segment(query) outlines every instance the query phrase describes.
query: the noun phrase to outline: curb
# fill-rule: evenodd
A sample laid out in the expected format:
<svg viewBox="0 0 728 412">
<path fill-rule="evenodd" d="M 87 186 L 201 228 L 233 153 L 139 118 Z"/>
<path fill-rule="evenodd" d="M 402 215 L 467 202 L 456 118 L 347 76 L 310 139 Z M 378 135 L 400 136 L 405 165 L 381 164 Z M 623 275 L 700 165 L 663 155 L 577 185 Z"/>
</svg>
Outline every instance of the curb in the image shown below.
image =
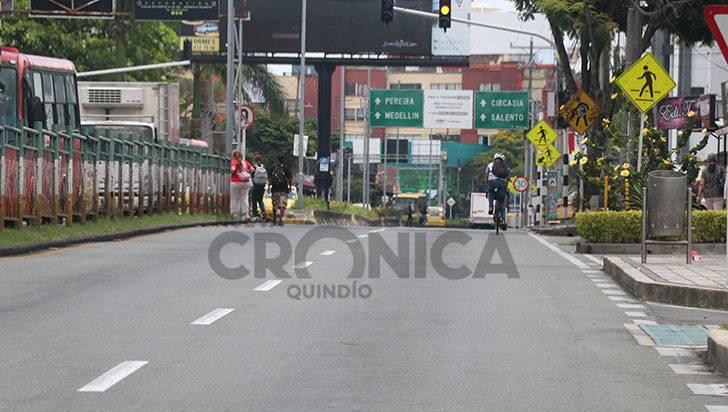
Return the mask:
<svg viewBox="0 0 728 412">
<path fill-rule="evenodd" d="M 636 298 L 661 303 L 690 307 L 717 309 L 728 310 L 728 290 L 699 287 L 693 287 L 659 282 L 654 280 L 619 257 L 605 257 L 603 270 L 607 273 Z"/>
<path fill-rule="evenodd" d="M 600 243 L 578 242 L 576 246 L 576 252 L 583 254 L 619 255 L 623 254 L 628 255 L 639 255 L 641 252 L 641 247 L 639 243 Z M 726 252 L 724 243 L 697 243 L 692 246 L 700 255 L 725 255 Z M 654 245 L 648 245 L 648 254 L 664 255 L 677 254 L 685 253 L 685 245 L 666 245 L 656 244 Z"/>
<path fill-rule="evenodd" d="M 534 232 L 541 235 L 552 236 L 564 236 L 573 237 L 578 236 L 575 224 L 562 224 L 560 225 L 552 225 L 534 226 L 530 229 Z"/>
<path fill-rule="evenodd" d="M 713 364 L 714 368 L 721 373 L 728 373 L 728 330 L 720 329 L 710 329 L 708 337 L 708 355 Z"/>
<path fill-rule="evenodd" d="M 145 235 L 195 227 L 203 227 L 210 226 L 244 224 L 239 221 L 226 221 L 213 221 L 189 223 L 174 225 L 169 225 L 155 226 L 112 233 L 89 236 L 64 239 L 46 242 L 6 247 L 0 248 L 0 257 L 4 257 L 22 255 L 54 248 L 62 248 L 80 244 L 106 242 L 126 239 Z"/>
</svg>

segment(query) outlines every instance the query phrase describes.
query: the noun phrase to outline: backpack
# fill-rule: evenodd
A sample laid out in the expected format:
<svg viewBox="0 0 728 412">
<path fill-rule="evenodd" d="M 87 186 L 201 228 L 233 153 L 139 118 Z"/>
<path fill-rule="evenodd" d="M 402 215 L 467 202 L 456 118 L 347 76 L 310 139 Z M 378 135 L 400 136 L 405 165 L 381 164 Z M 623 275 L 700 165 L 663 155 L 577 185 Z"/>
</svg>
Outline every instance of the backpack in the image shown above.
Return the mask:
<svg viewBox="0 0 728 412">
<path fill-rule="evenodd" d="M 262 164 L 255 166 L 255 169 L 253 177 L 253 183 L 259 185 L 264 185 L 268 183 L 268 176 L 267 171 Z"/>
<path fill-rule="evenodd" d="M 251 175 L 247 169 L 245 169 L 245 163 L 244 161 L 240 161 L 240 165 L 242 169 L 242 170 L 238 171 L 237 174 L 238 179 L 243 183 L 246 183 L 250 182 L 251 176 Z"/>
<path fill-rule="evenodd" d="M 270 183 L 275 186 L 283 186 L 288 184 L 288 180 L 284 168 L 280 165 L 276 165 L 273 170 L 271 174 Z"/>
<path fill-rule="evenodd" d="M 491 171 L 496 177 L 504 179 L 509 176 L 510 172 L 504 160 L 500 158 L 495 158 L 493 162 L 492 170 Z"/>
</svg>

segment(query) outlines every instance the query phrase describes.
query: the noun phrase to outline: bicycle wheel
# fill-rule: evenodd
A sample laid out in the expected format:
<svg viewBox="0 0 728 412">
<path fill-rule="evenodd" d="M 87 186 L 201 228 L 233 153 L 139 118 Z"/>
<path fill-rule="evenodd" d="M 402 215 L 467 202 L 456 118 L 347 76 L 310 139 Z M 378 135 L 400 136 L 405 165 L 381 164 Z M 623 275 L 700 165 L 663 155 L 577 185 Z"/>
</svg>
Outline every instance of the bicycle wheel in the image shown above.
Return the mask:
<svg viewBox="0 0 728 412">
<path fill-rule="evenodd" d="M 495 232 L 497 236 L 499 234 L 500 226 L 499 204 L 499 201 L 496 199 L 495 198 L 494 205 L 495 208 L 494 213 L 494 220 Z"/>
</svg>

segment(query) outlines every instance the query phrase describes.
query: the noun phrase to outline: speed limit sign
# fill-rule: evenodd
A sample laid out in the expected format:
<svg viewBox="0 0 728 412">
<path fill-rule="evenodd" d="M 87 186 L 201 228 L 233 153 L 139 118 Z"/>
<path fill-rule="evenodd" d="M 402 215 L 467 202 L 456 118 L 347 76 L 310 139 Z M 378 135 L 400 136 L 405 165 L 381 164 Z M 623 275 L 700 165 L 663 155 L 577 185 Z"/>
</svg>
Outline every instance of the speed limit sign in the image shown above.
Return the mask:
<svg viewBox="0 0 728 412">
<path fill-rule="evenodd" d="M 523 192 L 527 190 L 529 186 L 529 182 L 527 178 L 523 176 L 517 176 L 513 181 L 513 185 L 517 192 Z"/>
<path fill-rule="evenodd" d="M 251 127 L 254 123 L 255 117 L 253 109 L 247 105 L 243 105 L 241 108 L 240 114 L 241 126 L 243 129 L 247 129 Z"/>
</svg>

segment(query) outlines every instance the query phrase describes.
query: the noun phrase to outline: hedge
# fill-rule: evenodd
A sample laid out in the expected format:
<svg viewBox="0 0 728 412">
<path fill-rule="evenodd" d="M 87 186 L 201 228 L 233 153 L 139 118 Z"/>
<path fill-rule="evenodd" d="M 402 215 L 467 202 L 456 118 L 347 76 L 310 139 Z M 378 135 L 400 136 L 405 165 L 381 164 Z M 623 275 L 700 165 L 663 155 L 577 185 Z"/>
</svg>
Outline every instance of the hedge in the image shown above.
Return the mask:
<svg viewBox="0 0 728 412">
<path fill-rule="evenodd" d="M 587 242 L 594 243 L 641 243 L 641 221 L 642 215 L 641 211 L 610 211 L 608 212 L 593 212 L 577 213 L 576 218 L 577 233 Z M 726 211 L 693 211 L 693 242 L 698 243 L 726 243 Z"/>
</svg>

